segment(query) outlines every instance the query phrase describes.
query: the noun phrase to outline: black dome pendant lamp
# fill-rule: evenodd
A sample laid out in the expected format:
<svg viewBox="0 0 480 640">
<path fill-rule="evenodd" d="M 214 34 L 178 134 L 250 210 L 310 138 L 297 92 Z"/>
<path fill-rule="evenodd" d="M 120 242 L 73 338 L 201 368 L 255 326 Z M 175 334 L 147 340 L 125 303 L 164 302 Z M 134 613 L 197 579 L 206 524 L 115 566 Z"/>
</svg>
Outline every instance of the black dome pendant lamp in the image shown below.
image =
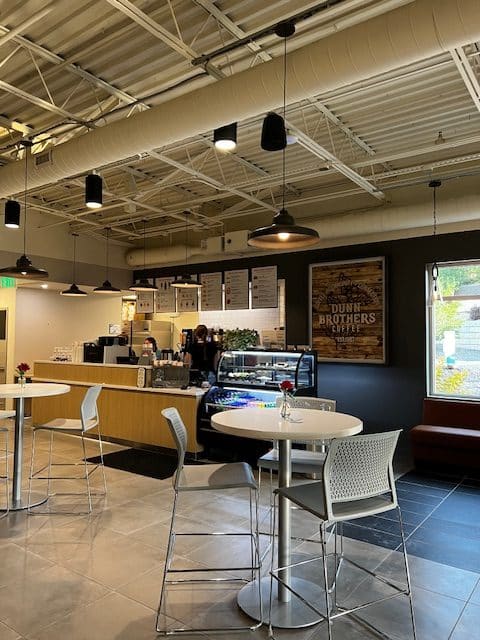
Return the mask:
<svg viewBox="0 0 480 640">
<path fill-rule="evenodd" d="M 146 221 L 144 218 L 143 223 L 143 275 L 139 280 L 129 287 L 129 291 L 158 291 L 157 287 L 149 282 L 145 275 L 146 261 Z"/>
<path fill-rule="evenodd" d="M 67 289 L 59 293 L 63 296 L 74 297 L 84 297 L 88 294 L 79 288 L 75 282 L 76 280 L 76 239 L 79 235 L 76 233 L 72 233 L 73 241 L 73 277 L 71 286 Z"/>
<path fill-rule="evenodd" d="M 29 140 L 22 140 L 20 144 L 24 147 L 25 163 L 24 190 L 24 218 L 23 249 L 24 253 L 17 259 L 15 266 L 8 267 L 0 269 L 0 275 L 17 278 L 32 279 L 44 279 L 48 278 L 48 272 L 43 269 L 34 267 L 31 261 L 26 254 L 26 240 L 27 218 L 27 189 L 28 167 L 28 162 L 29 150 L 33 143 Z"/>
<path fill-rule="evenodd" d="M 285 128 L 287 57 L 287 38 L 295 33 L 295 26 L 293 21 L 287 21 L 278 24 L 275 30 L 276 35 L 284 38 L 284 76 L 283 99 L 283 118 L 277 114 L 271 113 L 266 116 L 263 124 L 261 145 L 263 149 L 271 151 L 282 150 L 282 172 L 283 176 L 282 185 L 282 208 L 273 218 L 271 225 L 255 229 L 249 234 L 248 245 L 261 249 L 275 249 L 286 250 L 316 246 L 319 242 L 319 237 L 317 231 L 313 229 L 296 225 L 294 219 L 285 208 L 286 182 L 286 157 L 287 133 Z"/>
<path fill-rule="evenodd" d="M 106 279 L 101 286 L 95 288 L 92 292 L 99 294 L 112 294 L 119 293 L 121 290 L 113 286 L 112 285 L 108 278 L 109 274 L 109 234 L 110 228 L 108 227 L 105 229 L 106 233 Z"/>
</svg>

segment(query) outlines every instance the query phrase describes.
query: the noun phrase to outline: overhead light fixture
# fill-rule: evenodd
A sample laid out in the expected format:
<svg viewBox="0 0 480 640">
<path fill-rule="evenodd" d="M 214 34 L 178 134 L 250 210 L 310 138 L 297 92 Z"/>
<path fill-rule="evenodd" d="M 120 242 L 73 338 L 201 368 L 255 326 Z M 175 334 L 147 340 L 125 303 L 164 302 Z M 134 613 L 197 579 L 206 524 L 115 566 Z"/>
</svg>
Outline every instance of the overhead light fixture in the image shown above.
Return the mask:
<svg viewBox="0 0 480 640">
<path fill-rule="evenodd" d="M 110 228 L 105 228 L 106 234 L 106 279 L 101 286 L 95 288 L 92 292 L 99 294 L 110 294 L 119 293 L 121 290 L 113 286 L 112 285 L 108 278 L 109 274 L 109 236 Z"/>
<path fill-rule="evenodd" d="M 179 277 L 175 279 L 171 284 L 172 287 L 177 288 L 200 288 L 203 286 L 197 280 L 193 279 L 191 275 L 186 272 Z M 185 210 L 185 271 L 187 271 L 188 261 L 188 217 L 190 214 L 190 212 Z"/>
<path fill-rule="evenodd" d="M 18 229 L 20 225 L 20 205 L 18 201 L 12 200 L 7 200 L 5 204 L 4 219 L 4 223 L 5 227 L 14 229 Z"/>
<path fill-rule="evenodd" d="M 287 136 L 284 119 L 279 115 L 271 111 L 264 119 L 262 127 L 261 140 L 261 148 L 266 151 L 277 151 L 285 149 L 287 145 Z"/>
<path fill-rule="evenodd" d="M 61 291 L 61 295 L 65 296 L 74 297 L 83 297 L 87 295 L 87 293 L 79 289 L 76 283 L 75 285 L 76 277 L 76 239 L 79 235 L 76 233 L 72 233 L 73 241 L 73 273 L 72 284 L 67 290 Z"/>
<path fill-rule="evenodd" d="M 143 223 L 143 276 L 135 283 L 131 286 L 129 288 L 130 291 L 156 291 L 157 287 L 149 282 L 145 275 L 146 263 L 146 221 L 144 218 Z"/>
<path fill-rule="evenodd" d="M 101 176 L 95 173 L 91 173 L 86 176 L 85 183 L 85 203 L 88 208 L 95 209 L 101 208 L 103 205 L 103 189 Z"/>
<path fill-rule="evenodd" d="M 0 269 L 0 275 L 28 279 L 44 279 L 48 278 L 48 272 L 43 269 L 34 267 L 31 261 L 26 254 L 26 240 L 27 218 L 27 193 L 28 171 L 28 164 L 29 150 L 32 145 L 31 140 L 22 140 L 20 144 L 24 147 L 25 165 L 24 188 L 24 221 L 23 248 L 24 252 L 17 260 L 15 266 Z"/>
<path fill-rule="evenodd" d="M 215 147 L 219 150 L 224 151 L 231 151 L 236 148 L 237 138 L 237 123 L 235 122 L 216 129 L 214 131 L 213 139 Z"/>
<path fill-rule="evenodd" d="M 277 24 L 275 32 L 278 36 L 284 38 L 284 75 L 283 98 L 283 118 L 277 114 L 268 114 L 264 121 L 264 125 L 262 129 L 262 148 L 266 148 L 263 144 L 272 141 L 267 135 L 267 130 L 275 125 L 279 133 L 283 132 L 283 139 L 277 138 L 277 142 L 283 145 L 275 148 L 282 149 L 283 154 L 282 163 L 282 208 L 273 218 L 272 222 L 269 226 L 258 228 L 249 234 L 248 245 L 261 249 L 294 249 L 314 246 L 319 243 L 319 237 L 317 231 L 313 229 L 296 225 L 293 217 L 288 212 L 285 207 L 286 187 L 286 149 L 287 143 L 285 125 L 286 99 L 287 47 L 287 38 L 295 32 L 293 20 Z"/>
<path fill-rule="evenodd" d="M 443 301 L 439 284 L 439 268 L 435 259 L 431 269 L 431 288 L 429 298 L 429 302 L 430 306 L 438 301 Z M 437 231 L 437 219 L 436 196 L 437 188 L 441 186 L 441 181 L 437 180 L 432 180 L 428 186 L 433 189 L 433 233 L 434 243 L 436 243 Z M 435 249 L 436 251 L 436 244 L 434 244 Z"/>
</svg>

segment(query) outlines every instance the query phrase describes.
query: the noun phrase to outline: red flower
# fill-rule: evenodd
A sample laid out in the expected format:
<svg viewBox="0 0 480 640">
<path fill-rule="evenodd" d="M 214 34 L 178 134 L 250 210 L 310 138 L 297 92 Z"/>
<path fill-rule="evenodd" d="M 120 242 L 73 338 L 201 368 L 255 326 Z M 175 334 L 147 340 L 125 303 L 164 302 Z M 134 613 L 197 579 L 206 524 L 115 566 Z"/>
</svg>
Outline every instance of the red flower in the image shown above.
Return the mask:
<svg viewBox="0 0 480 640">
<path fill-rule="evenodd" d="M 290 392 L 294 390 L 294 386 L 292 382 L 288 380 L 284 380 L 279 385 L 281 390 L 286 392 Z"/>
<path fill-rule="evenodd" d="M 22 372 L 25 373 L 30 370 L 30 366 L 26 363 L 19 363 L 21 364 L 17 365 L 17 371 L 18 373 Z"/>
</svg>

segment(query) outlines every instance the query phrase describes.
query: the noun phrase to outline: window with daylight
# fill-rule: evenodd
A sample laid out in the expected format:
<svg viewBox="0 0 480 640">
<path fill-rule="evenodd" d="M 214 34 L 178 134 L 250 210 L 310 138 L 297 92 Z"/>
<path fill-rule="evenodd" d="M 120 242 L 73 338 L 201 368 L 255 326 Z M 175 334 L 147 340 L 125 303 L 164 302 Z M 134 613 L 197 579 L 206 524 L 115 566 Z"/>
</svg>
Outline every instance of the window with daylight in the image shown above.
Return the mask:
<svg viewBox="0 0 480 640">
<path fill-rule="evenodd" d="M 427 335 L 428 395 L 451 398 L 462 398 L 472 400 L 480 400 L 480 261 L 470 261 L 429 265 L 427 271 Z M 438 278 L 435 284 L 435 276 L 438 272 Z"/>
</svg>

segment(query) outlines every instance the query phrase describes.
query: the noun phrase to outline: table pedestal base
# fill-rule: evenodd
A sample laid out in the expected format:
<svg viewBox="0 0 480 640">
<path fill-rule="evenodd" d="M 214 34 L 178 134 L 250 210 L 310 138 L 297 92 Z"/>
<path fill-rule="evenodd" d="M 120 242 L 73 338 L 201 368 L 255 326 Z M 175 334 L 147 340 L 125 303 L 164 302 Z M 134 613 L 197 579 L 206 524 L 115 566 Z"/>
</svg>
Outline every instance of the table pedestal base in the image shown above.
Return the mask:
<svg viewBox="0 0 480 640">
<path fill-rule="evenodd" d="M 292 594 L 290 602 L 281 602 L 276 598 L 277 582 L 273 581 L 274 596 L 272 601 L 271 622 L 272 626 L 278 628 L 292 629 L 308 627 L 321 622 L 324 618 L 313 611 L 299 599 Z M 258 600 L 258 582 L 254 580 L 241 589 L 238 595 L 238 605 L 244 612 L 252 618 L 259 621 L 261 619 Z M 291 587 L 305 598 L 323 609 L 325 598 L 324 590 L 316 584 L 301 578 L 291 578 Z M 262 578 L 261 583 L 263 606 L 263 622 L 268 624 L 270 589 L 270 576 Z"/>
<path fill-rule="evenodd" d="M 46 502 L 48 498 L 44 493 L 32 492 L 30 498 L 30 505 L 28 502 L 28 490 L 22 490 L 19 500 L 12 501 L 10 505 L 10 511 L 17 511 L 24 510 L 28 508 L 37 506 Z"/>
</svg>

